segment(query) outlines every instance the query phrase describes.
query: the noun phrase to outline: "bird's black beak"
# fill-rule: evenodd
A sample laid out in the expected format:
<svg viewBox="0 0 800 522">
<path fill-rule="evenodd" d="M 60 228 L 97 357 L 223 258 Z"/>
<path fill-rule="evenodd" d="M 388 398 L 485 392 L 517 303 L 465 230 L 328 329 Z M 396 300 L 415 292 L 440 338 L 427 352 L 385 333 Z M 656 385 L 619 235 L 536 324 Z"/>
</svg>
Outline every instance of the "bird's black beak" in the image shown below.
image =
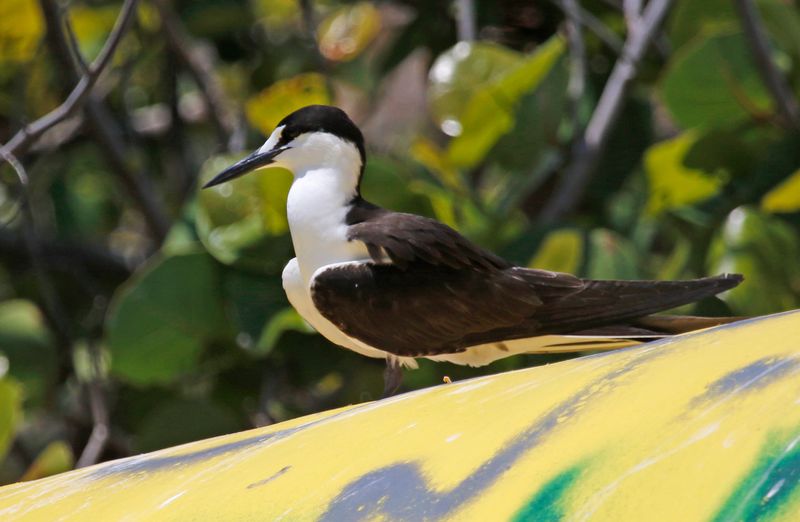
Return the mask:
<svg viewBox="0 0 800 522">
<path fill-rule="evenodd" d="M 270 164 L 274 162 L 274 158 L 289 148 L 285 146 L 275 148 L 265 152 L 256 151 L 223 171 L 205 184 L 202 188 L 209 188 L 239 177 L 252 171 Z"/>
</svg>

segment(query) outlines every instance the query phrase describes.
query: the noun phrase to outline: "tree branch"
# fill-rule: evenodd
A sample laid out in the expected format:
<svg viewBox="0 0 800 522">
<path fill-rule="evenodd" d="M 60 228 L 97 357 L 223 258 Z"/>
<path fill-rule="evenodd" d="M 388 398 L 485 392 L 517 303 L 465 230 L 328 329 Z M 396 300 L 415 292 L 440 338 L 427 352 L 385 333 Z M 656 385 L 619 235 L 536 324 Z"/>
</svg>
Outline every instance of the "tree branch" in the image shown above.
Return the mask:
<svg viewBox="0 0 800 522">
<path fill-rule="evenodd" d="M 194 42 L 171 7 L 169 0 L 156 0 L 155 4 L 160 16 L 165 35 L 169 46 L 182 64 L 190 73 L 199 89 L 208 109 L 209 116 L 216 131 L 219 139 L 226 149 L 230 150 L 230 142 L 234 129 L 234 119 L 224 92 L 216 76 L 210 59 Z"/>
<path fill-rule="evenodd" d="M 98 462 L 109 441 L 110 435 L 110 423 L 106 397 L 103 388 L 101 365 L 100 359 L 101 355 L 100 350 L 96 343 L 92 342 L 89 347 L 89 355 L 92 362 L 92 375 L 87 385 L 91 415 L 93 423 L 93 427 L 88 441 L 76 463 L 76 469 L 92 465 Z"/>
<path fill-rule="evenodd" d="M 0 157 L 10 165 L 17 175 L 21 186 L 21 196 L 22 234 L 23 244 L 28 256 L 29 263 L 33 271 L 38 289 L 42 299 L 42 308 L 60 347 L 60 369 L 64 371 L 71 366 L 72 340 L 69 321 L 49 273 L 45 265 L 43 252 L 38 237 L 27 191 L 29 178 L 23 165 L 13 154 L 0 149 Z"/>
<path fill-rule="evenodd" d="M 54 110 L 18 131 L 7 144 L 2 147 L 4 155 L 10 154 L 16 156 L 25 152 L 32 142 L 45 132 L 68 117 L 83 105 L 97 81 L 111 60 L 116 49 L 130 24 L 138 0 L 125 0 L 116 22 L 102 50 L 96 59 L 82 76 L 65 101 Z"/>
<path fill-rule="evenodd" d="M 147 176 L 131 168 L 128 162 L 129 153 L 121 137 L 122 134 L 108 110 L 90 88 L 83 99 L 84 111 L 88 128 L 98 146 L 126 191 L 138 208 L 144 218 L 151 235 L 158 244 L 165 238 L 169 228 L 169 221 L 166 212 L 153 189 Z M 64 30 L 65 25 L 69 24 L 68 20 L 60 15 L 60 9 L 54 0 L 39 0 L 47 28 L 46 34 L 49 46 L 59 63 L 79 84 L 86 77 L 76 65 L 73 55 L 80 55 L 79 49 L 70 47 L 70 42 Z M 108 64 L 113 51 L 108 45 L 114 41 L 119 42 L 123 34 L 133 18 L 135 0 L 128 0 L 122 7 L 115 26 L 104 47 L 110 51 L 107 60 L 98 72 L 98 76 Z"/>
<path fill-rule="evenodd" d="M 663 22 L 672 4 L 672 0 L 651 0 L 645 9 L 636 30 L 628 35 L 621 54 L 617 60 L 581 140 L 577 144 L 575 154 L 557 183 L 554 193 L 538 217 L 543 224 L 551 224 L 575 209 L 584 193 L 596 166 L 604 150 L 609 136 L 622 108 L 624 99 L 631 82 L 636 75 L 638 67 L 653 37 Z"/>
<path fill-rule="evenodd" d="M 474 0 L 456 0 L 456 17 L 458 40 L 470 42 L 475 40 L 477 35 L 476 24 L 476 17 Z"/>
<path fill-rule="evenodd" d="M 583 129 L 580 115 L 581 103 L 585 92 L 586 74 L 586 51 L 579 18 L 578 5 L 577 0 L 561 0 L 561 5 L 566 17 L 566 30 L 570 52 L 569 82 L 567 88 L 571 114 L 573 135 L 577 136 L 581 134 Z"/>
<path fill-rule="evenodd" d="M 775 65 L 770 55 L 769 42 L 759 13 L 752 0 L 736 0 L 735 3 L 741 19 L 742 25 L 752 52 L 754 60 L 758 68 L 764 83 L 772 95 L 783 124 L 796 129 L 800 129 L 800 108 L 788 84 Z"/>
</svg>

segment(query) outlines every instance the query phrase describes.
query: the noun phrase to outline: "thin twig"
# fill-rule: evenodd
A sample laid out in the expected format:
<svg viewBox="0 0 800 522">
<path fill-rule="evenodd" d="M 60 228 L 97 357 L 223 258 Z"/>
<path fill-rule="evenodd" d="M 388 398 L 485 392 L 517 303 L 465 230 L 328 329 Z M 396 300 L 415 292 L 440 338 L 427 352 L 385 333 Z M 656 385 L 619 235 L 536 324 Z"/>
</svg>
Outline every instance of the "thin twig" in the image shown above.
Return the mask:
<svg viewBox="0 0 800 522">
<path fill-rule="evenodd" d="M 581 25 L 594 34 L 606 45 L 617 54 L 621 53 L 624 44 L 617 34 L 591 13 L 583 8 L 576 2 L 574 12 L 574 17 L 578 20 Z M 550 0 L 552 1 L 566 13 L 566 10 L 563 4 L 563 0 Z"/>
<path fill-rule="evenodd" d="M 317 24 L 316 15 L 312 0 L 297 0 L 301 11 L 304 28 L 307 34 L 307 38 L 310 46 L 313 47 L 313 51 L 317 64 L 318 72 L 325 74 L 329 72 L 330 66 L 329 62 L 321 52 L 316 31 Z"/>
<path fill-rule="evenodd" d="M 764 83 L 769 90 L 775 102 L 777 110 L 784 124 L 795 129 L 800 129 L 800 107 L 797 100 L 793 95 L 790 87 L 776 66 L 770 55 L 770 47 L 767 35 L 757 8 L 752 0 L 736 0 L 735 3 L 755 61 Z"/>
<path fill-rule="evenodd" d="M 33 271 L 42 300 L 43 309 L 61 348 L 60 352 L 62 365 L 62 369 L 70 365 L 72 349 L 70 326 L 63 306 L 44 262 L 44 257 L 35 227 L 34 217 L 28 195 L 28 187 L 29 177 L 25 168 L 15 155 L 0 148 L 0 157 L 10 165 L 15 172 L 20 182 L 20 200 L 23 230 L 22 235 L 29 259 L 30 265 Z"/>
<path fill-rule="evenodd" d="M 207 54 L 195 44 L 171 6 L 169 0 L 156 0 L 155 4 L 159 13 L 166 38 L 169 46 L 182 64 L 190 73 L 199 89 L 208 109 L 209 116 L 220 140 L 224 145 L 226 149 L 230 150 L 230 142 L 234 126 L 234 122 L 229 103 L 214 71 L 213 65 Z"/>
<path fill-rule="evenodd" d="M 101 364 L 100 360 L 101 356 L 100 350 L 96 343 L 92 342 L 89 347 L 89 355 L 92 362 L 92 374 L 87 386 L 91 414 L 93 423 L 93 427 L 89 438 L 76 464 L 76 468 L 81 468 L 97 463 L 109 441 L 110 429 L 109 414 L 105 394 L 103 389 Z"/>
<path fill-rule="evenodd" d="M 476 16 L 474 0 L 456 0 L 456 19 L 458 40 L 461 41 L 471 42 L 475 40 L 477 35 L 476 22 Z"/>
<path fill-rule="evenodd" d="M 100 276 L 122 281 L 131 275 L 132 268 L 128 266 L 122 258 L 100 247 L 90 244 L 39 237 L 38 238 L 43 260 L 49 271 L 71 273 L 75 265 L 85 268 L 87 272 Z M 25 253 L 25 239 L 22 233 L 12 231 L 7 228 L 0 228 L 0 257 L 11 263 L 27 263 L 27 257 Z"/>
<path fill-rule="evenodd" d="M 628 35 L 623 50 L 614 67 L 573 157 L 557 183 L 554 193 L 540 214 L 539 219 L 544 224 L 551 224 L 574 210 L 582 197 L 604 149 L 611 131 L 621 111 L 626 93 L 631 82 L 636 75 L 639 64 L 644 56 L 649 44 L 663 22 L 672 4 L 672 0 L 651 0 L 645 8 L 639 30 Z"/>
<path fill-rule="evenodd" d="M 98 79 L 110 62 L 130 23 L 138 0 L 125 0 L 115 25 L 104 46 L 97 58 L 89 67 L 87 73 L 82 75 L 77 84 L 64 102 L 55 109 L 25 127 L 16 133 L 8 143 L 3 146 L 4 156 L 8 154 L 16 156 L 24 152 L 30 144 L 42 134 L 71 115 L 75 111 L 80 108 L 87 98 Z"/>
<path fill-rule="evenodd" d="M 566 16 L 565 26 L 569 45 L 570 72 L 567 90 L 571 114 L 573 135 L 577 136 L 581 134 L 583 130 L 580 113 L 582 100 L 585 92 L 586 74 L 586 51 L 579 19 L 577 0 L 561 0 L 561 4 Z"/>
<path fill-rule="evenodd" d="M 635 32 L 637 29 L 641 20 L 642 0 L 623 0 L 622 7 L 629 33 Z"/>
<path fill-rule="evenodd" d="M 122 133 L 103 101 L 93 92 L 89 92 L 84 100 L 84 113 L 86 117 L 87 128 L 127 193 L 140 211 L 152 236 L 158 245 L 165 238 L 169 227 L 169 220 L 166 212 L 151 184 L 150 179 L 143 173 L 133 169 L 129 163 L 129 152 L 122 138 Z M 80 53 L 79 49 L 70 49 L 70 44 L 64 30 L 65 24 L 69 24 L 68 19 L 60 17 L 60 10 L 55 0 L 40 0 L 40 5 L 47 28 L 46 36 L 50 49 L 67 73 L 78 83 L 85 77 L 79 68 L 75 68 L 71 53 Z M 121 39 L 124 27 L 131 23 L 133 7 L 125 4 L 118 15 L 117 22 L 107 42 L 111 42 L 112 38 Z"/>
</svg>

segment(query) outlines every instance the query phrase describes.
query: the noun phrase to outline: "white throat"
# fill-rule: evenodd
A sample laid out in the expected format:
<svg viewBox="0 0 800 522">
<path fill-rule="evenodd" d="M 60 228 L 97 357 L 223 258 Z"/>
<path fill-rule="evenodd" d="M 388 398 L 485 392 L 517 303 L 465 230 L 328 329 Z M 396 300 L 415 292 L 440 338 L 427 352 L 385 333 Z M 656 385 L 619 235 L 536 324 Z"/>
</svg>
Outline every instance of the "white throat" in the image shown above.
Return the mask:
<svg viewBox="0 0 800 522">
<path fill-rule="evenodd" d="M 295 176 L 287 199 L 287 216 L 301 276 L 307 286 L 316 270 L 329 264 L 370 258 L 363 243 L 347 241 L 346 216 L 350 203 L 356 195 L 361 169 L 361 158 L 357 148 L 353 144 L 326 133 L 311 133 L 299 137 L 290 144 L 291 148 L 280 156 L 280 164 L 290 169 Z"/>
</svg>

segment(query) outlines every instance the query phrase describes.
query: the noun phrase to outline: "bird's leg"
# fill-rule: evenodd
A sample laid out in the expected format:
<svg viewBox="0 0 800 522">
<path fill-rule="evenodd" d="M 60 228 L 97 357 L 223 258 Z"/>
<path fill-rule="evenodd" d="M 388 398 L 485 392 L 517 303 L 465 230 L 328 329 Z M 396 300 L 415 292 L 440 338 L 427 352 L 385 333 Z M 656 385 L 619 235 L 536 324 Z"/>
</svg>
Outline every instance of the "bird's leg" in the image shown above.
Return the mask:
<svg viewBox="0 0 800 522">
<path fill-rule="evenodd" d="M 386 356 L 386 367 L 384 371 L 384 387 L 383 398 L 389 397 L 395 394 L 401 386 L 403 378 L 402 366 L 401 365 L 399 359 L 392 356 Z"/>
</svg>

